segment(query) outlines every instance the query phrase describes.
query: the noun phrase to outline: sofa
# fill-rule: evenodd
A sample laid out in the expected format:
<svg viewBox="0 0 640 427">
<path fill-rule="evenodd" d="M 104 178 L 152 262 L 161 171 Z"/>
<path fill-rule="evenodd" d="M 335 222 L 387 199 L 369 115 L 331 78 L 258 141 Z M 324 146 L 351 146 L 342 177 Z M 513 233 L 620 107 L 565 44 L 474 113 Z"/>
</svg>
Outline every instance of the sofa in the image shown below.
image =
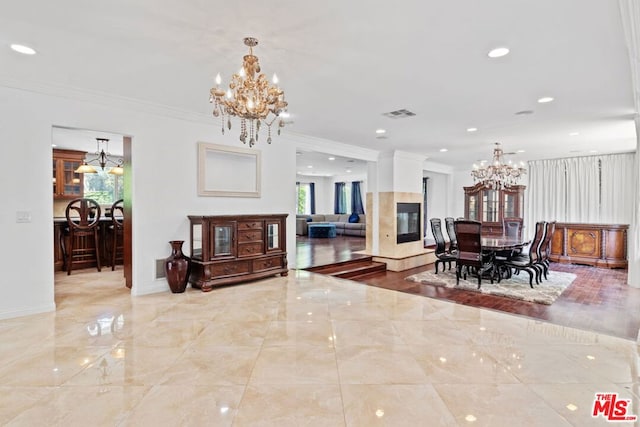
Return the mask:
<svg viewBox="0 0 640 427">
<path fill-rule="evenodd" d="M 296 234 L 299 235 L 304 236 L 308 235 L 308 223 L 327 223 L 334 224 L 336 228 L 336 234 L 339 235 L 355 236 L 366 237 L 366 218 L 365 214 L 358 214 L 358 222 L 350 223 L 349 220 L 350 214 L 314 214 L 312 215 L 296 215 Z"/>
</svg>

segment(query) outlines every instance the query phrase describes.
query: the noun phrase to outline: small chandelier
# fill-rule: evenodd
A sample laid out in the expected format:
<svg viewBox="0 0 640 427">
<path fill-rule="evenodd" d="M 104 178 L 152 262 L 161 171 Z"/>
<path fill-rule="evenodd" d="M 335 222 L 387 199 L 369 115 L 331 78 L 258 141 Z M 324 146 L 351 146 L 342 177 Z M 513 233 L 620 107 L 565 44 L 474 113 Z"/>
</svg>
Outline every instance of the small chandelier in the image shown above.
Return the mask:
<svg viewBox="0 0 640 427">
<path fill-rule="evenodd" d="M 285 124 L 281 116 L 286 110 L 288 104 L 284 99 L 284 91 L 277 86 L 278 80 L 274 73 L 272 80 L 273 85 L 270 84 L 264 74 L 260 73 L 261 69 L 257 57 L 253 55 L 253 48 L 259 43 L 256 38 L 248 37 L 244 39 L 244 44 L 249 47 L 249 54 L 243 57 L 243 65 L 238 74 L 233 74 L 229 87 L 226 92 L 220 88 L 221 78 L 219 72 L 216 77 L 216 86 L 210 90 L 210 102 L 214 103 L 213 116 L 217 117 L 222 116 L 222 134 L 224 134 L 225 118 L 227 128 L 231 130 L 231 123 L 230 116 L 240 117 L 240 140 L 251 147 L 257 142 L 261 125 L 266 125 L 268 129 L 267 143 L 272 143 L 271 126 L 277 119 L 278 135 L 280 135 L 280 130 Z"/>
<path fill-rule="evenodd" d="M 109 158 L 108 145 L 109 139 L 103 138 L 96 138 L 97 149 L 96 153 L 97 157 L 89 161 L 85 161 L 82 165 L 75 170 L 76 173 L 98 173 L 94 166 L 88 163 L 97 161 L 103 171 L 109 163 L 114 165 L 107 173 L 115 175 L 124 175 L 124 170 L 122 166 L 122 158 L 115 161 Z M 101 142 L 105 145 L 107 150 L 106 153 L 104 148 L 100 148 Z"/>
<path fill-rule="evenodd" d="M 518 165 L 513 165 L 511 161 L 504 163 L 503 158 L 504 153 L 501 147 L 500 143 L 495 143 L 495 147 L 493 153 L 493 162 L 488 165 L 481 163 L 480 165 L 474 164 L 471 172 L 474 182 L 478 182 L 482 184 L 487 188 L 501 190 L 516 184 L 518 179 L 526 173 L 523 161 Z"/>
</svg>

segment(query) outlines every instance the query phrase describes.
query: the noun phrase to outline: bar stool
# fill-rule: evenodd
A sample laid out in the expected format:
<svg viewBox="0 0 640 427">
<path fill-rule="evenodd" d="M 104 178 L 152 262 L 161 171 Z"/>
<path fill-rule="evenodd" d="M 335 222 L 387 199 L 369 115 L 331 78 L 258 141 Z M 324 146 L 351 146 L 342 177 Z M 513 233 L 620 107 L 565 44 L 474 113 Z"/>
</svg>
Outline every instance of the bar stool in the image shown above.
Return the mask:
<svg viewBox="0 0 640 427">
<path fill-rule="evenodd" d="M 111 236 L 111 245 L 110 249 L 111 253 L 111 261 L 112 271 L 115 271 L 116 259 L 118 250 L 122 256 L 124 247 L 123 243 L 124 229 L 123 222 L 124 216 L 123 199 L 118 199 L 111 207 L 111 217 L 112 223 L 109 229 Z"/>
<path fill-rule="evenodd" d="M 98 232 L 98 227 L 101 214 L 101 210 L 99 205 L 95 200 L 84 198 L 79 198 L 71 201 L 67 206 L 65 212 L 68 228 L 68 248 L 63 248 L 65 253 L 66 259 L 67 274 L 70 275 L 73 267 L 73 262 L 80 262 L 85 261 L 90 257 L 95 256 L 98 271 L 101 271 Z M 93 238 L 94 247 L 91 247 L 88 243 L 88 238 Z"/>
</svg>

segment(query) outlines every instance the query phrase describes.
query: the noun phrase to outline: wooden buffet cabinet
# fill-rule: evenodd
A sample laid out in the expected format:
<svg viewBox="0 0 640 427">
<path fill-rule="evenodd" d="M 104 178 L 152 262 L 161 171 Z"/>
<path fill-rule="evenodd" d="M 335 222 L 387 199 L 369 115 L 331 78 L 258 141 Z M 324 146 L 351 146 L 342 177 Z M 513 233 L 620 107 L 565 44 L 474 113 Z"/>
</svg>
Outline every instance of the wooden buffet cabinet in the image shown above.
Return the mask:
<svg viewBox="0 0 640 427">
<path fill-rule="evenodd" d="M 506 218 L 523 218 L 523 203 L 525 186 L 519 185 L 515 185 L 503 190 L 496 190 L 487 188 L 480 183 L 470 187 L 463 187 L 465 195 L 465 218 L 482 222 L 482 233 L 486 235 L 501 235 L 503 232 L 503 220 Z"/>
<path fill-rule="evenodd" d="M 550 260 L 562 263 L 573 263 L 612 268 L 626 268 L 628 264 L 627 257 L 627 237 L 628 225 L 613 224 L 556 223 L 555 231 L 552 238 Z"/>
<path fill-rule="evenodd" d="M 279 274 L 283 276 L 288 275 L 286 244 L 286 214 L 246 215 L 188 216 L 190 223 L 190 246 L 192 263 L 189 281 L 194 288 L 199 288 L 203 291 L 210 291 L 215 286 L 233 284 Z"/>
</svg>

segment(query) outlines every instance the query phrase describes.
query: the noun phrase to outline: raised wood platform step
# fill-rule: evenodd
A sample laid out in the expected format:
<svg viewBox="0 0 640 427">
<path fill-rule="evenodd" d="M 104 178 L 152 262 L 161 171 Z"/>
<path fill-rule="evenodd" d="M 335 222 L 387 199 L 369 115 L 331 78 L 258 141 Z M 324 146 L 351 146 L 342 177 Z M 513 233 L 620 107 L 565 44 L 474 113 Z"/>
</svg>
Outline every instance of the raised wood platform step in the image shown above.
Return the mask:
<svg viewBox="0 0 640 427">
<path fill-rule="evenodd" d="M 343 278 L 355 279 L 376 273 L 386 271 L 386 265 L 385 263 L 373 261 L 371 256 L 363 258 L 340 262 L 326 265 L 310 267 L 305 269 L 307 271 Z"/>
</svg>

